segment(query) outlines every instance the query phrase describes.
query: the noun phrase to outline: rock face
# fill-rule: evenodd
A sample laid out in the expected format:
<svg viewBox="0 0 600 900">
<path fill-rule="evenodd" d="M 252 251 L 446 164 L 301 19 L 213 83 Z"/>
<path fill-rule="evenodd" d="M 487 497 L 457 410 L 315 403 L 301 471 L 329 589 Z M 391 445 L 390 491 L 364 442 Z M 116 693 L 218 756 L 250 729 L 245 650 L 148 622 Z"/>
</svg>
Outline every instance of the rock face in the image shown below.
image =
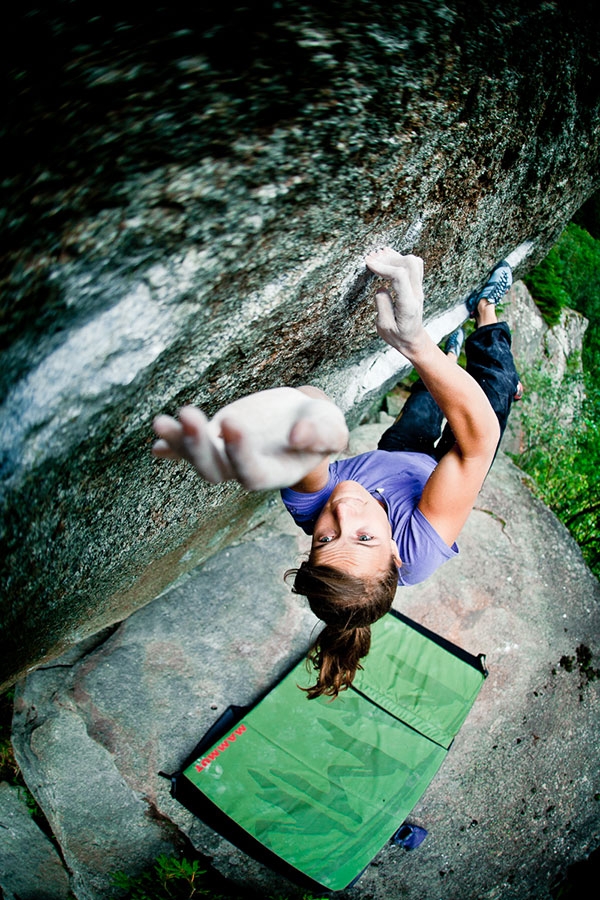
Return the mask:
<svg viewBox="0 0 600 900">
<path fill-rule="evenodd" d="M 2 837 L 0 844 L 0 884 L 3 900 L 70 900 L 69 880 L 58 853 L 52 843 L 41 831 L 33 821 L 25 804 L 19 795 L 19 789 L 2 781 L 0 785 L 0 825 Z"/>
<path fill-rule="evenodd" d="M 486 652 L 490 675 L 442 767 L 410 818 L 430 831 L 428 839 L 414 854 L 387 844 L 347 897 L 377 900 L 447 897 L 522 900 L 550 898 L 550 885 L 600 843 L 597 761 L 600 745 L 598 722 L 600 631 L 600 588 L 563 525 L 530 493 L 519 470 L 500 453 L 460 539 L 461 553 L 421 586 L 398 589 L 396 608 L 474 653 Z M 60 842 L 77 900 L 105 900 L 112 896 L 110 873 L 119 868 L 133 874 L 152 862 L 158 852 L 176 852 L 189 839 L 224 874 L 258 896 L 302 897 L 304 893 L 234 849 L 169 797 L 168 784 L 157 772 L 177 770 L 204 732 L 230 703 L 243 705 L 261 695 L 308 646 L 315 621 L 302 598 L 292 595 L 282 582 L 282 571 L 298 562 L 308 542 L 283 509 L 264 505 L 260 523 L 242 542 L 218 553 L 184 581 L 104 635 L 83 656 L 72 654 L 31 674 L 18 688 L 12 737 L 21 769 Z M 351 453 L 372 449 L 384 426 L 366 425 L 352 433 Z"/>
<path fill-rule="evenodd" d="M 526 480 L 501 452 L 460 539 L 461 555 L 438 571 L 425 585 L 398 590 L 395 607 L 474 653 L 485 651 L 491 674 L 443 766 L 410 818 L 430 831 L 417 859 L 392 845 L 385 847 L 351 892 L 354 898 L 385 900 L 394 895 L 413 900 L 441 895 L 510 900 L 544 899 L 570 866 L 599 845 L 600 827 L 596 773 L 600 736 L 598 728 L 600 588 L 565 529 L 530 493 Z M 304 893 L 240 853 L 170 798 L 167 784 L 157 773 L 177 770 L 205 731 L 229 704 L 250 705 L 306 650 L 317 622 L 303 600 L 291 594 L 281 578 L 286 568 L 297 564 L 310 544 L 278 502 L 265 501 L 242 541 L 216 554 L 170 590 L 122 623 L 93 637 L 22 681 L 16 694 L 13 740 L 19 764 L 59 843 L 76 900 L 103 900 L 113 895 L 112 873 L 121 869 L 134 876 L 161 854 L 190 853 L 193 847 L 211 858 L 219 872 L 258 896 L 300 896 Z M 38 886 L 66 897 L 68 878 L 51 846 L 26 817 L 6 784 L 0 792 L 0 820 L 12 830 L 4 855 L 4 892 L 35 897 Z M 524 286 L 517 281 L 503 305 L 503 315 L 512 322 L 515 356 L 522 371 L 549 356 L 555 372 L 564 372 L 578 353 L 586 321 L 566 310 L 563 323 L 548 331 Z M 389 420 L 382 414 L 382 424 L 362 426 L 351 432 L 348 456 L 372 449 Z M 28 869 L 26 887 L 18 842 L 26 833 L 36 849 L 39 867 Z"/>
<path fill-rule="evenodd" d="M 514 354 L 522 369 L 529 370 L 539 367 L 552 378 L 555 383 L 560 384 L 568 373 L 583 373 L 581 356 L 583 341 L 589 320 L 575 310 L 565 308 L 561 310 L 559 322 L 551 327 L 546 324 L 529 291 L 523 282 L 517 280 L 512 287 L 502 305 L 502 315 L 511 327 L 513 339 L 512 345 Z"/>
<path fill-rule="evenodd" d="M 566 308 L 561 311 L 559 323 L 551 327 L 546 324 L 529 291 L 523 281 L 517 281 L 513 285 L 502 305 L 502 316 L 508 323 L 512 332 L 512 350 L 527 394 L 533 392 L 532 401 L 536 403 L 535 388 L 536 377 L 545 377 L 558 390 L 557 407 L 563 427 L 567 429 L 570 423 L 581 411 L 581 404 L 584 397 L 583 369 L 581 356 L 584 336 L 588 325 L 587 319 L 576 311 Z M 503 447 L 508 453 L 523 453 L 520 407 L 514 404 L 503 441 Z"/>
<path fill-rule="evenodd" d="M 525 243 L 518 275 L 545 253 L 569 218 L 599 183 L 600 57 L 591 4 L 448 2 L 369 2 L 247 4 L 169 5 L 142 17 L 126 10 L 94 16 L 81 3 L 52 2 L 13 5 L 6 18 L 4 223 L 2 409 L 3 547 L 1 682 L 6 683 L 98 629 L 122 619 L 241 533 L 264 497 L 245 496 L 234 486 L 208 487 L 183 467 L 152 462 L 148 454 L 152 414 L 194 401 L 209 413 L 251 390 L 312 381 L 331 392 L 354 424 L 403 366 L 375 337 L 370 283 L 362 261 L 365 251 L 386 242 L 426 258 L 427 318 L 433 329 L 450 331 L 460 320 L 459 301 L 479 282 L 493 262 Z"/>
</svg>

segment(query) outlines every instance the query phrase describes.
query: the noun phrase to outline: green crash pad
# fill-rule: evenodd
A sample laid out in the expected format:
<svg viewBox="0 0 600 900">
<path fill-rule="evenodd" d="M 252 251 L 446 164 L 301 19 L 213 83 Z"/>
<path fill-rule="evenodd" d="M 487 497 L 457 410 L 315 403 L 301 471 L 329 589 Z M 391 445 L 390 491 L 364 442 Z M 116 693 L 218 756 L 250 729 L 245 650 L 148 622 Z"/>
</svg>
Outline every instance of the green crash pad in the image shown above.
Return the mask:
<svg viewBox="0 0 600 900">
<path fill-rule="evenodd" d="M 193 762 L 171 779 L 173 795 L 202 819 L 242 849 L 301 884 L 341 890 L 353 882 L 404 821 L 433 778 L 477 696 L 486 674 L 482 656 L 473 656 L 393 611 L 372 626 L 372 648 L 353 684 L 334 701 L 322 697 L 309 702 L 298 686 L 307 687 L 315 679 L 302 660 L 258 703 L 237 721 L 230 719 L 217 739 L 201 742 Z"/>
</svg>

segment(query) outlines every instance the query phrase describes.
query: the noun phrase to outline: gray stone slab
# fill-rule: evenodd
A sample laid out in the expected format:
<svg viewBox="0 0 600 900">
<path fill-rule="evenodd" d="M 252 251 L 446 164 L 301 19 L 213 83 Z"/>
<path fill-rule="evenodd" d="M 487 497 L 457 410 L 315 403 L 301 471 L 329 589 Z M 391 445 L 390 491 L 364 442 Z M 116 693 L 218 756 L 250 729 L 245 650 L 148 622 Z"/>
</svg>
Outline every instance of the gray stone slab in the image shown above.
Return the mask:
<svg viewBox="0 0 600 900">
<path fill-rule="evenodd" d="M 398 593 L 399 609 L 473 653 L 486 652 L 490 675 L 443 766 L 411 817 L 429 830 L 429 837 L 415 855 L 388 846 L 359 882 L 360 895 L 385 900 L 391 896 L 420 900 L 425 896 L 515 900 L 550 898 L 549 886 L 565 872 L 568 864 L 583 858 L 600 845 L 597 760 L 600 752 L 599 683 L 588 679 L 576 662 L 578 646 L 587 646 L 597 665 L 600 658 L 600 585 L 583 563 L 579 549 L 558 520 L 529 493 L 519 470 L 500 455 L 460 539 L 460 557 L 434 575 L 427 583 Z M 575 662 L 571 672 L 559 662 L 566 656 Z"/>
<path fill-rule="evenodd" d="M 179 851 L 185 843 L 183 834 L 194 826 L 193 818 L 168 796 L 168 783 L 158 775 L 159 770 L 174 771 L 183 761 L 204 732 L 229 704 L 250 704 L 306 651 L 316 620 L 302 598 L 293 596 L 283 581 L 284 570 L 300 562 L 306 542 L 302 535 L 263 534 L 221 553 L 171 591 L 128 619 L 103 643 L 80 660 L 75 653 L 33 673 L 18 690 L 12 736 L 19 765 L 59 841 L 73 877 L 74 890 L 80 900 L 99 900 L 109 895 L 112 873 L 120 869 L 133 874 L 152 862 L 159 853 Z M 182 829 L 181 835 L 165 817 L 171 817 Z"/>
<path fill-rule="evenodd" d="M 577 546 L 557 519 L 532 495 L 527 478 L 500 453 L 460 538 L 461 554 L 422 585 L 398 590 L 395 607 L 471 652 L 485 652 L 491 672 L 444 765 L 414 811 L 412 819 L 429 830 L 429 837 L 415 854 L 386 845 L 347 896 L 367 900 L 450 898 L 521 900 L 548 898 L 550 885 L 600 844 L 597 761 L 600 741 L 598 682 L 592 679 L 600 653 L 600 585 L 586 567 Z M 79 900 L 97 900 L 110 895 L 110 873 L 120 868 L 134 875 L 160 853 L 185 849 L 188 840 L 226 876 L 263 894 L 299 897 L 304 893 L 236 849 L 170 798 L 168 782 L 157 774 L 177 770 L 206 730 L 229 704 L 247 705 L 263 694 L 306 650 L 317 622 L 303 598 L 292 595 L 282 574 L 301 560 L 310 543 L 274 497 L 259 507 L 241 541 L 215 555 L 142 610 L 31 675 L 18 689 L 13 737 L 18 760 L 63 849 Z M 352 430 L 347 455 L 371 450 L 392 418 L 383 416 L 379 423 Z M 527 302 L 514 290 L 512 312 Z"/>
<path fill-rule="evenodd" d="M 33 820 L 18 788 L 3 781 L 0 785 L 0 887 L 4 900 L 67 900 L 71 897 L 68 876 L 56 848 Z"/>
<path fill-rule="evenodd" d="M 460 539 L 461 555 L 422 585 L 398 590 L 395 607 L 471 652 L 486 653 L 490 674 L 474 707 L 452 747 L 447 759 L 410 818 L 430 833 L 420 850 L 410 853 L 391 845 L 385 847 L 346 897 L 385 900 L 397 896 L 412 900 L 440 897 L 515 900 L 550 898 L 549 887 L 564 874 L 568 865 L 586 856 L 600 844 L 597 761 L 600 750 L 599 687 L 577 663 L 577 647 L 588 646 L 597 667 L 600 656 L 600 585 L 584 564 L 579 549 L 560 522 L 532 495 L 521 472 L 500 455 Z M 295 895 L 292 887 L 217 838 L 201 825 L 195 825 L 191 837 L 229 877 L 264 891 L 278 889 Z M 355 452 L 360 452 L 362 436 L 370 442 L 373 425 L 354 432 Z M 567 657 L 574 661 L 571 672 L 560 662 Z"/>
<path fill-rule="evenodd" d="M 382 900 L 398 895 L 410 900 L 441 896 L 512 900 L 547 897 L 551 881 L 600 844 L 597 767 L 600 739 L 598 720 L 599 687 L 577 663 L 577 647 L 588 646 L 595 666 L 600 654 L 600 586 L 584 564 L 579 549 L 556 518 L 532 495 L 521 472 L 500 454 L 460 539 L 461 554 L 422 585 L 398 591 L 396 607 L 471 652 L 486 652 L 491 674 L 446 760 L 412 817 L 430 836 L 414 854 L 386 845 L 347 897 Z M 86 900 L 102 896 L 109 868 L 135 869 L 174 839 L 174 825 L 230 879 L 263 892 L 298 897 L 303 893 L 231 846 L 173 801 L 158 771 L 177 768 L 209 725 L 230 702 L 246 704 L 266 690 L 307 646 L 315 623 L 302 598 L 292 596 L 280 577 L 287 566 L 298 562 L 307 544 L 281 511 L 267 508 L 247 540 L 217 555 L 185 581 L 131 617 L 100 646 L 72 666 L 35 671 L 20 690 L 14 740 L 24 772 L 60 840 L 70 867 L 79 872 L 78 896 Z M 377 427 L 370 425 L 353 433 L 353 453 L 372 445 Z M 570 672 L 560 662 L 568 656 L 574 661 Z M 81 821 L 82 805 L 94 828 Z"/>
<path fill-rule="evenodd" d="M 61 708 L 52 711 L 44 721 L 38 720 L 27 743 L 22 742 L 18 760 L 28 782 L 45 814 L 60 845 L 66 865 L 72 874 L 71 888 L 79 900 L 93 900 L 113 896 L 112 874 L 121 869 L 136 875 L 148 861 L 163 853 L 173 853 L 177 848 L 177 841 L 172 829 L 161 826 L 155 819 L 145 798 L 128 784 L 116 766 L 115 755 L 88 733 L 84 719 L 74 710 Z"/>
</svg>

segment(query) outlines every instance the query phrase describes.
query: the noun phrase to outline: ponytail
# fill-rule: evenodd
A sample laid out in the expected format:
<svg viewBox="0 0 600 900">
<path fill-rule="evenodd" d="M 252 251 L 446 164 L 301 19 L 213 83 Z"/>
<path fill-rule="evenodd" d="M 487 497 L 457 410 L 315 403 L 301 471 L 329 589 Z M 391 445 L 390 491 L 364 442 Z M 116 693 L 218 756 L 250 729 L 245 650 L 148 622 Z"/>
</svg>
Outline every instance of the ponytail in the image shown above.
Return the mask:
<svg viewBox="0 0 600 900">
<path fill-rule="evenodd" d="M 355 627 L 341 631 L 332 626 L 326 625 L 309 653 L 307 663 L 310 670 L 310 663 L 318 673 L 317 683 L 305 690 L 309 700 L 324 695 L 335 698 L 341 690 L 347 689 L 353 681 L 357 670 L 362 668 L 359 660 L 369 652 L 371 641 L 371 631 L 370 626 Z"/>
<path fill-rule="evenodd" d="M 397 563 L 391 558 L 389 568 L 381 577 L 359 578 L 332 567 L 314 565 L 309 561 L 304 561 L 298 569 L 287 570 L 284 577 L 294 576 L 293 592 L 306 596 L 313 613 L 327 624 L 308 653 L 308 662 L 318 674 L 317 683 L 306 690 L 309 700 L 324 695 L 334 698 L 351 685 L 358 669 L 362 667 L 359 661 L 369 653 L 371 641 L 370 625 L 390 610 L 395 594 L 398 581 Z"/>
</svg>

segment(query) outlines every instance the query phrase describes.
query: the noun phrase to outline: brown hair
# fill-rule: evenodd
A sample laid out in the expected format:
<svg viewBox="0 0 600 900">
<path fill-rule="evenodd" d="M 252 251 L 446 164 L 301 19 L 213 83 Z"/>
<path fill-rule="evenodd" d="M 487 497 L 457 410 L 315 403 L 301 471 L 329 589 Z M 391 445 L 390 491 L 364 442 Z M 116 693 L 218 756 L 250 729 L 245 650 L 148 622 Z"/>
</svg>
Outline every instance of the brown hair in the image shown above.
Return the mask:
<svg viewBox="0 0 600 900">
<path fill-rule="evenodd" d="M 308 661 L 319 674 L 317 683 L 306 690 L 309 700 L 325 694 L 335 699 L 341 690 L 347 689 L 354 679 L 357 670 L 362 667 L 359 660 L 369 653 L 371 641 L 371 624 L 383 616 L 391 608 L 398 582 L 398 568 L 393 558 L 384 576 L 360 579 L 334 567 L 313 565 L 309 558 L 297 569 L 289 569 L 283 577 L 295 576 L 292 591 L 307 597 L 313 613 L 325 623 L 325 627 L 316 640 L 308 655 Z"/>
</svg>

